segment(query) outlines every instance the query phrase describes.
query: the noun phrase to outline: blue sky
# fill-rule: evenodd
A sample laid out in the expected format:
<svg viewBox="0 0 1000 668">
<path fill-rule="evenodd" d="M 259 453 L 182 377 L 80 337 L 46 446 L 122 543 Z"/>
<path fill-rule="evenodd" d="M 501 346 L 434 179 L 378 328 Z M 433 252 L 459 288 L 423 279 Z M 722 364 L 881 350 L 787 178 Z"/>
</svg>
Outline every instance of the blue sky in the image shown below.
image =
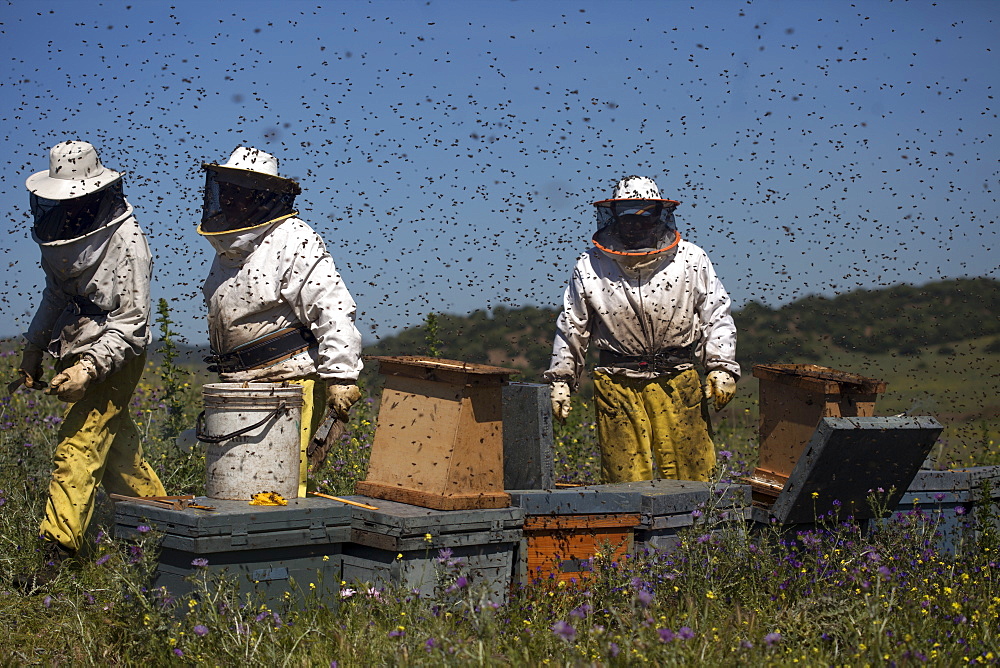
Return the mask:
<svg viewBox="0 0 1000 668">
<path fill-rule="evenodd" d="M 43 278 L 30 234 L 24 178 L 47 167 L 48 148 L 66 138 L 86 139 L 97 146 L 106 165 L 126 172 L 126 190 L 155 255 L 153 298 L 169 298 L 182 336 L 193 345 L 207 341 L 200 287 L 211 260 L 211 247 L 195 233 L 201 207 L 202 161 L 224 161 L 237 145 L 253 145 L 279 156 L 281 174 L 301 180 L 300 215 L 322 234 L 359 306 L 359 326 L 368 341 L 421 322 L 428 311 L 462 313 L 495 306 L 558 305 L 574 259 L 589 246 L 595 223 L 592 202 L 607 197 L 619 177 L 635 173 L 655 178 L 666 196 L 682 200 L 676 216 L 683 235 L 706 249 L 738 308 L 753 299 L 774 307 L 800 297 L 967 276 L 999 277 L 994 220 L 998 182 L 997 93 L 1000 4 L 988 1 L 920 2 L 436 2 L 51 2 L 31 0 L 0 5 L 0 114 L 5 142 L 0 197 L 13 232 L 3 237 L 0 336 L 21 333 L 34 312 Z"/>
</svg>

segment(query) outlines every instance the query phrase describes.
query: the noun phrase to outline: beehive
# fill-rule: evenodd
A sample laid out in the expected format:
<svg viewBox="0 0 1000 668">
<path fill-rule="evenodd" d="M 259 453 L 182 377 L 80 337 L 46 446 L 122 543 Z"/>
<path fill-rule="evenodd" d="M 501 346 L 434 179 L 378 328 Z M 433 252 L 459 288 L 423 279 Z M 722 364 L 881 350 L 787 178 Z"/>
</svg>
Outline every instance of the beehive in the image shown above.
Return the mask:
<svg viewBox="0 0 1000 668">
<path fill-rule="evenodd" d="M 803 450 L 823 417 L 873 417 L 877 396 L 885 392 L 886 382 L 813 364 L 773 364 L 753 366 L 753 375 L 760 380 L 760 425 L 759 434 L 760 454 L 759 463 L 753 475 L 755 492 L 775 496 L 790 476 Z"/>
<path fill-rule="evenodd" d="M 504 492 L 502 406 L 502 389 L 508 377 L 518 371 L 499 367 L 433 358 L 403 356 L 399 357 L 374 357 L 385 380 L 376 432 L 372 446 L 367 478 L 356 486 L 357 494 L 440 510 L 500 508 L 509 506 L 510 496 Z"/>
</svg>

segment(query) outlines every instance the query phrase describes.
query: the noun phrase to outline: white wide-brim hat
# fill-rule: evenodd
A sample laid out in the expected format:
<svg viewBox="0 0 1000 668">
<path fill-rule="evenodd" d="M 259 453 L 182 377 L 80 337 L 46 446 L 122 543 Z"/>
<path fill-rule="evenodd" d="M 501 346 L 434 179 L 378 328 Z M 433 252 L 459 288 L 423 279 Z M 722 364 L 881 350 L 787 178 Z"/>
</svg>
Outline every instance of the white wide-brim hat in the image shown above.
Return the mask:
<svg viewBox="0 0 1000 668">
<path fill-rule="evenodd" d="M 285 178 L 278 175 L 278 161 L 276 157 L 268 153 L 252 147 L 240 146 L 232 154 L 226 163 L 222 164 L 210 163 L 203 164 L 203 168 L 217 173 L 240 177 L 238 181 L 249 187 L 259 187 L 276 192 L 290 192 L 297 195 L 301 191 L 297 183 L 292 179 Z"/>
<path fill-rule="evenodd" d="M 122 178 L 123 174 L 102 165 L 94 146 L 87 142 L 76 140 L 68 140 L 55 145 L 50 151 L 50 166 L 48 170 L 39 172 L 27 178 L 26 186 L 30 192 L 39 197 L 52 200 L 64 200 L 76 198 L 98 191 Z"/>
</svg>

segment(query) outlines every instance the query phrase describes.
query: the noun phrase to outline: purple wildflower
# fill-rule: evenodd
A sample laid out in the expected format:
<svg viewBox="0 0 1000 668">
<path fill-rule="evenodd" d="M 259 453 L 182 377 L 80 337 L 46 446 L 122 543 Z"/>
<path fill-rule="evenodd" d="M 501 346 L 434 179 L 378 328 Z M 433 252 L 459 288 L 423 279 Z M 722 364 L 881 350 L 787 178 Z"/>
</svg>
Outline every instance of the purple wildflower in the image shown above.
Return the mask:
<svg viewBox="0 0 1000 668">
<path fill-rule="evenodd" d="M 554 633 L 569 642 L 571 642 L 575 639 L 577 632 L 573 626 L 566 622 L 560 620 L 553 625 L 551 629 Z"/>
<path fill-rule="evenodd" d="M 209 630 L 206 626 L 198 624 L 193 628 L 193 632 L 200 637 L 206 636 L 209 632 Z"/>
<path fill-rule="evenodd" d="M 652 602 L 654 597 L 653 593 L 645 589 L 641 589 L 637 594 L 637 599 L 642 606 L 643 607 L 648 607 Z"/>
<path fill-rule="evenodd" d="M 429 637 L 425 642 L 425 647 L 428 652 L 437 647 L 438 642 L 433 637 Z"/>
<path fill-rule="evenodd" d="M 570 616 L 576 618 L 580 619 L 585 618 L 592 610 L 592 605 L 585 603 L 570 611 Z"/>
<path fill-rule="evenodd" d="M 181 657 L 185 654 L 184 653 L 180 648 L 175 648 L 174 647 L 173 652 L 176 656 Z"/>
<path fill-rule="evenodd" d="M 110 560 L 111 556 L 110 554 L 106 554 L 98 558 L 95 562 L 97 566 L 102 566 Z"/>
<path fill-rule="evenodd" d="M 405 630 L 396 628 L 395 630 L 389 632 L 388 636 L 391 637 L 401 637 L 405 636 Z"/>
<path fill-rule="evenodd" d="M 43 606 L 47 609 L 51 607 L 52 601 L 53 600 L 51 596 L 47 595 L 43 600 Z"/>
<path fill-rule="evenodd" d="M 209 562 L 206 558 L 197 558 L 191 561 L 191 565 L 196 568 L 203 568 L 207 567 Z"/>
<path fill-rule="evenodd" d="M 763 639 L 764 643 L 768 646 L 772 646 L 777 643 L 780 642 L 782 637 L 780 633 L 776 632 L 773 632 L 766 635 Z"/>
<path fill-rule="evenodd" d="M 676 634 L 670 629 L 666 628 L 658 629 L 658 633 L 660 642 L 670 642 L 676 639 Z"/>
<path fill-rule="evenodd" d="M 934 500 L 938 502 L 940 502 L 945 498 L 945 494 L 940 492 L 934 494 Z"/>
<path fill-rule="evenodd" d="M 141 524 L 136 527 L 136 531 L 141 534 L 145 534 L 151 530 L 151 527 L 147 525 Z"/>
<path fill-rule="evenodd" d="M 955 514 L 961 516 L 966 514 L 966 508 L 963 506 L 956 506 L 955 509 Z"/>
<path fill-rule="evenodd" d="M 684 626 L 679 629 L 677 633 L 677 637 L 681 639 L 685 640 L 693 638 L 695 634 L 690 627 Z"/>
<path fill-rule="evenodd" d="M 454 552 L 449 548 L 443 548 L 439 550 L 437 560 L 438 562 L 443 564 L 450 560 Z"/>
<path fill-rule="evenodd" d="M 619 646 L 615 642 L 610 642 L 608 648 L 608 652 L 611 657 L 614 658 L 618 656 L 620 652 Z"/>
<path fill-rule="evenodd" d="M 731 451 L 725 450 L 720 450 L 717 454 L 718 458 L 723 461 L 727 461 L 732 458 L 733 454 Z"/>
</svg>

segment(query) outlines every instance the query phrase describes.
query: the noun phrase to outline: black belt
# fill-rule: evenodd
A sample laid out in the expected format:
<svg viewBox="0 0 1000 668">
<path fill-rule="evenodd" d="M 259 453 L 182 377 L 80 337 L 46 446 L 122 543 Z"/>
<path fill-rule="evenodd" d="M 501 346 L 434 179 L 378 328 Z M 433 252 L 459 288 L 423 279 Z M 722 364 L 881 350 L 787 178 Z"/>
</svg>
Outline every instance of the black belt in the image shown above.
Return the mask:
<svg viewBox="0 0 1000 668">
<path fill-rule="evenodd" d="M 684 347 L 664 349 L 649 355 L 623 355 L 607 350 L 599 349 L 599 365 L 603 367 L 612 367 L 643 371 L 670 371 L 682 364 L 694 364 L 694 345 Z"/>
<path fill-rule="evenodd" d="M 210 364 L 208 370 L 218 373 L 228 373 L 259 368 L 291 357 L 314 346 L 318 341 L 307 327 L 286 328 L 230 352 L 221 354 L 214 353 L 203 359 Z"/>
</svg>

